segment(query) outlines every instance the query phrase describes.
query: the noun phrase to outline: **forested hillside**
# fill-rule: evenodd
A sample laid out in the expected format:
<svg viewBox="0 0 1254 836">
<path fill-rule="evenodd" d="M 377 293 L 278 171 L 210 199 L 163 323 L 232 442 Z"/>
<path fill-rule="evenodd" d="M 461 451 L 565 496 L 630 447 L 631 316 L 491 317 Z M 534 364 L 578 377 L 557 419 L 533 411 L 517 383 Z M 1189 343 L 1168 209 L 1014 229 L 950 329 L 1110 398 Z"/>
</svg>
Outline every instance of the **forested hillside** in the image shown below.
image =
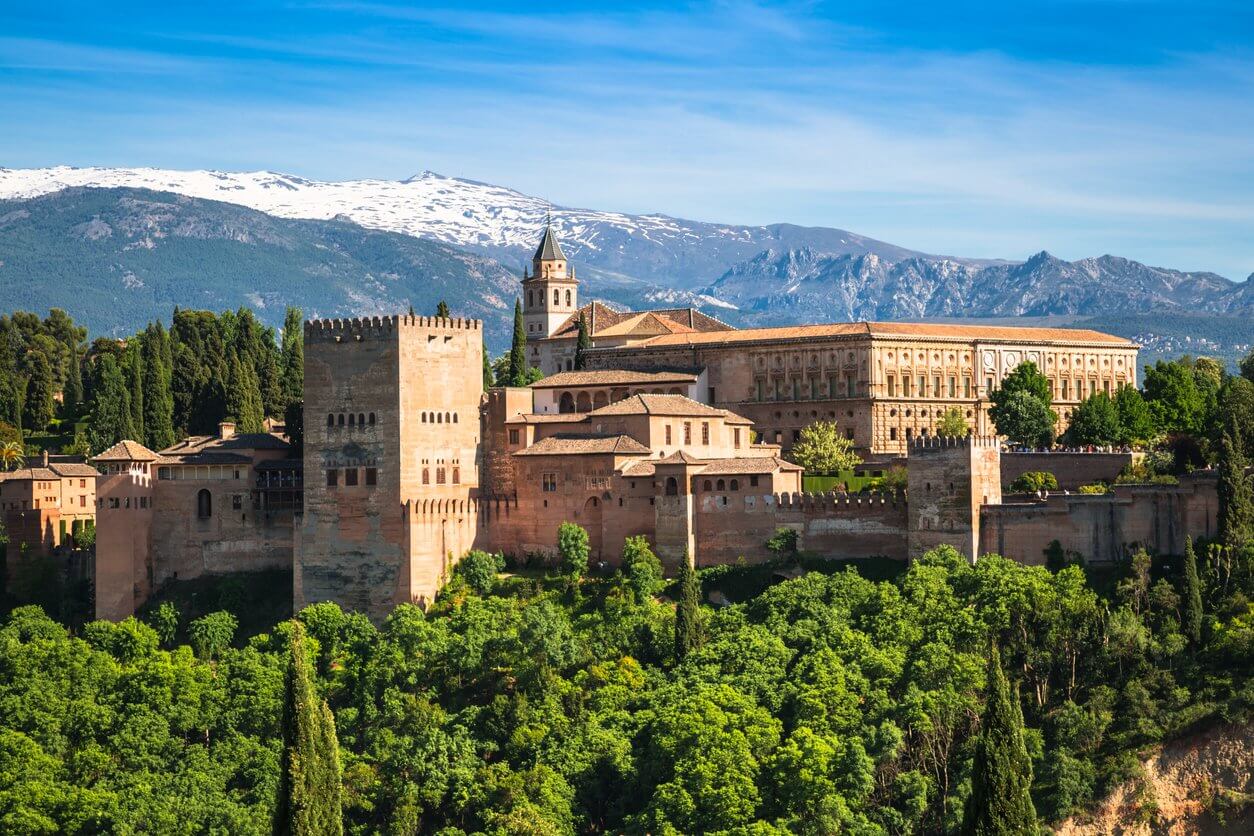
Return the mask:
<svg viewBox="0 0 1254 836">
<path fill-rule="evenodd" d="M 1054 572 L 988 557 L 972 567 L 948 548 L 930 553 L 894 580 L 873 582 L 854 572 L 810 572 L 719 610 L 696 606 L 695 585 L 665 584 L 645 544 L 628 541 L 623 574 L 581 578 L 578 555 L 559 572 L 497 575 L 493 557 L 472 552 L 429 612 L 401 605 L 381 627 L 327 603 L 299 613 L 308 641 L 313 694 L 328 701 L 338 733 L 342 814 L 346 833 L 468 833 L 957 833 L 977 786 L 985 813 L 1056 820 L 1083 809 L 1116 783 L 1137 778 L 1139 748 L 1221 719 L 1245 718 L 1254 704 L 1254 618 L 1249 553 L 1237 562 L 1202 548 L 1197 575 L 1180 559 L 1153 566 L 1140 554 L 1096 586 L 1077 565 Z M 288 622 L 254 638 L 234 637 L 234 619 L 223 612 L 186 625 L 166 606 L 141 621 L 89 624 L 74 636 L 33 608 L 14 610 L 0 632 L 0 830 L 12 833 L 182 832 L 268 833 L 282 797 L 283 709 L 293 687 Z M 1008 811 L 987 803 L 988 788 L 1005 778 L 997 763 L 1031 766 L 1031 799 Z M 705 586 L 741 589 L 762 571 L 724 567 L 703 572 Z M 980 729 L 991 724 L 1019 743 L 999 756 Z M 1012 702 L 985 706 L 990 684 Z M 996 644 L 1003 665 L 988 674 L 989 648 Z M 186 632 L 192 645 L 172 646 Z"/>
</svg>

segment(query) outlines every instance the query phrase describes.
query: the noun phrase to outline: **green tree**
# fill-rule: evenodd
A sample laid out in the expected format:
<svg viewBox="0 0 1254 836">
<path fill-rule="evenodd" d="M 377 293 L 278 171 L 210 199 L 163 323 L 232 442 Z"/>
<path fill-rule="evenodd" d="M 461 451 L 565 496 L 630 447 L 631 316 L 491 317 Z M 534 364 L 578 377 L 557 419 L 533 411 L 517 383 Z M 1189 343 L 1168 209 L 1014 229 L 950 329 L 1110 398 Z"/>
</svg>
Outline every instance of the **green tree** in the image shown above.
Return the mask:
<svg viewBox="0 0 1254 836">
<path fill-rule="evenodd" d="M 1120 431 L 1118 441 L 1125 444 L 1145 444 L 1151 441 L 1156 435 L 1154 419 L 1149 407 L 1139 390 L 1128 384 L 1124 384 L 1116 390 L 1114 401 L 1117 412 Z"/>
<path fill-rule="evenodd" d="M 799 439 L 792 447 L 790 457 L 808 473 L 815 474 L 828 474 L 852 469 L 863 461 L 853 452 L 854 444 L 852 440 L 841 435 L 835 421 L 816 421 L 802 430 Z"/>
<path fill-rule="evenodd" d="M 1152 367 L 1146 366 L 1143 384 L 1144 395 L 1158 429 L 1163 432 L 1172 433 L 1201 434 L 1207 419 L 1205 397 L 1198 387 L 1192 364 L 1184 359 L 1170 361 L 1159 360 Z"/>
<path fill-rule="evenodd" d="M 768 540 L 765 545 L 768 551 L 780 558 L 796 558 L 799 552 L 799 534 L 796 529 L 785 527 L 779 527 Z"/>
<path fill-rule="evenodd" d="M 1203 609 L 1196 557 L 1192 537 L 1186 537 L 1182 577 L 1183 587 L 1182 591 L 1183 607 L 1181 615 L 1181 630 L 1195 648 L 1201 643 L 1201 629 L 1203 617 Z"/>
<path fill-rule="evenodd" d="M 679 567 L 677 582 L 679 598 L 676 609 L 674 635 L 674 651 L 676 658 L 682 661 L 700 645 L 700 582 L 689 555 L 685 553 Z"/>
<path fill-rule="evenodd" d="M 574 579 L 578 579 L 587 573 L 590 554 L 590 544 L 588 532 L 579 525 L 568 522 L 564 522 L 559 525 L 558 532 L 558 548 L 563 573 Z"/>
<path fill-rule="evenodd" d="M 497 575 L 504 567 L 504 560 L 503 556 L 478 550 L 471 550 L 466 553 L 456 565 L 455 572 L 465 580 L 469 586 L 481 595 L 486 595 L 491 591 L 497 580 Z"/>
<path fill-rule="evenodd" d="M 150 626 L 154 629 L 162 645 L 168 648 L 173 647 L 180 621 L 179 611 L 171 601 L 165 601 L 152 611 L 148 618 Z"/>
<path fill-rule="evenodd" d="M 63 401 L 62 406 L 64 413 L 68 416 L 74 416 L 84 399 L 83 380 L 79 352 L 77 342 L 68 345 L 68 364 L 65 382 L 63 389 Z"/>
<path fill-rule="evenodd" d="M 575 370 L 583 370 L 586 366 L 586 353 L 591 347 L 590 335 L 585 315 L 581 311 L 577 325 L 577 339 L 573 366 Z"/>
<path fill-rule="evenodd" d="M 970 434 L 970 430 L 962 411 L 959 407 L 951 407 L 942 414 L 937 421 L 936 428 L 936 435 L 941 437 L 962 438 Z"/>
<path fill-rule="evenodd" d="M 313 686 L 305 642 L 304 628 L 298 620 L 289 623 L 289 643 L 282 728 L 283 732 L 283 750 L 278 804 L 273 831 L 281 836 L 337 836 L 343 832 L 340 764 L 334 719 L 326 703 L 318 698 Z"/>
<path fill-rule="evenodd" d="M 1226 545 L 1234 549 L 1240 549 L 1254 537 L 1254 490 L 1251 486 L 1251 479 L 1246 473 L 1246 460 L 1231 432 L 1225 432 L 1221 440 L 1218 465 L 1218 508 L 1217 521 L 1220 540 Z"/>
<path fill-rule="evenodd" d="M 282 334 L 282 362 L 281 383 L 283 395 L 289 404 L 303 399 L 303 311 L 299 308 L 289 306 L 286 310 Z"/>
<path fill-rule="evenodd" d="M 482 345 L 483 369 L 483 390 L 485 391 L 496 384 L 491 358 L 485 340 Z"/>
<path fill-rule="evenodd" d="M 197 656 L 202 659 L 209 660 L 217 658 L 231 645 L 239 625 L 238 620 L 233 614 L 225 611 L 217 611 L 193 620 L 189 625 L 188 634 Z"/>
<path fill-rule="evenodd" d="M 1075 445 L 1108 445 L 1116 443 L 1123 434 L 1120 424 L 1118 409 L 1114 401 L 1104 392 L 1099 391 L 1080 402 L 1071 414 L 1069 426 L 1064 436 L 1067 443 Z"/>
<path fill-rule="evenodd" d="M 45 430 L 51 422 L 55 414 L 55 395 L 56 387 L 53 369 L 47 357 L 39 352 L 31 351 L 24 360 L 24 369 L 27 381 L 23 406 L 22 421 L 23 426 L 34 433 Z"/>
<path fill-rule="evenodd" d="M 448 306 L 444 300 L 440 300 L 437 306 L 436 317 L 446 319 L 451 317 L 450 310 Z"/>
<path fill-rule="evenodd" d="M 663 570 L 661 562 L 651 548 L 646 537 L 642 535 L 625 538 L 622 554 L 622 570 L 638 602 L 646 601 L 656 594 L 663 584 Z"/>
<path fill-rule="evenodd" d="M 1029 471 L 1019 475 L 1009 486 L 1010 491 L 1016 493 L 1037 493 L 1043 490 L 1050 491 L 1058 491 L 1059 485 L 1054 474 L 1046 471 Z"/>
<path fill-rule="evenodd" d="M 513 322 L 513 334 L 509 359 L 509 386 L 524 386 L 528 384 L 527 378 L 529 369 L 526 357 L 526 336 L 525 325 L 522 310 L 521 300 L 516 297 Z"/>
<path fill-rule="evenodd" d="M 121 368 L 113 355 L 105 354 L 97 359 L 97 384 L 94 388 L 94 400 L 88 434 L 92 450 L 101 451 L 124 439 L 134 439 L 135 435 L 131 423 L 130 394 Z"/>
<path fill-rule="evenodd" d="M 1046 402 L 1026 391 L 1016 391 L 990 408 L 990 414 L 999 433 L 1015 444 L 1035 448 L 1051 446 L 1054 439 L 1057 416 Z"/>
<path fill-rule="evenodd" d="M 145 417 L 145 378 L 141 342 L 141 338 L 137 338 L 129 341 L 124 354 L 122 366 L 128 388 L 130 405 L 130 422 L 133 441 L 146 438 L 144 423 Z"/>
<path fill-rule="evenodd" d="M 227 388 L 226 413 L 235 419 L 240 433 L 259 433 L 264 431 L 264 412 L 258 380 L 251 364 L 241 361 L 238 355 L 232 353 L 230 360 L 230 381 Z"/>
<path fill-rule="evenodd" d="M 1024 741 L 1022 712 L 1002 670 L 999 650 L 994 644 L 989 657 L 985 708 L 982 716 L 972 769 L 972 789 L 965 808 L 962 832 L 976 836 L 1009 836 L 1037 833 L 1036 813 L 1031 797 L 1032 767 Z"/>
<path fill-rule="evenodd" d="M 156 322 L 149 325 L 143 333 L 142 342 L 143 387 L 144 393 L 143 407 L 144 421 L 143 443 L 154 450 L 161 450 L 174 444 L 176 439 L 173 422 L 173 399 L 170 388 L 169 347 L 169 337 L 161 323 Z"/>
</svg>

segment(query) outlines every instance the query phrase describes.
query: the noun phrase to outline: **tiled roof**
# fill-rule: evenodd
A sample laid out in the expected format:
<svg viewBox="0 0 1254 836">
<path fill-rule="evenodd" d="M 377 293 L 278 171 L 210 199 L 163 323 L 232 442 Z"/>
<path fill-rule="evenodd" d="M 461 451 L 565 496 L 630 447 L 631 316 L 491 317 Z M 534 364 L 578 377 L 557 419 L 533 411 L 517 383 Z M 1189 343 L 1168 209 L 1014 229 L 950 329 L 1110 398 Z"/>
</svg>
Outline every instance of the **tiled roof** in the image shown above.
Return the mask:
<svg viewBox="0 0 1254 836">
<path fill-rule="evenodd" d="M 194 452 L 212 449 L 216 451 L 233 450 L 288 450 L 291 444 L 277 435 L 269 433 L 240 433 L 225 439 L 211 435 L 190 436 L 161 451 L 161 455 L 186 455 Z"/>
<path fill-rule="evenodd" d="M 777 471 L 802 471 L 801 467 L 778 457 L 765 457 L 735 458 L 709 460 L 707 466 L 700 471 L 702 475 L 752 474 L 771 473 Z"/>
<path fill-rule="evenodd" d="M 653 317 L 649 321 L 652 327 L 665 329 L 659 333 L 679 333 L 729 331 L 732 327 L 693 308 L 659 309 L 644 311 L 615 311 L 602 303 L 594 301 L 577 310 L 546 339 L 573 339 L 577 336 L 578 322 L 581 315 L 585 316 L 593 339 L 604 336 L 623 335 L 623 331 L 618 327 L 630 322 L 640 324 L 646 315 Z"/>
<path fill-rule="evenodd" d="M 669 455 L 654 461 L 655 465 L 684 464 L 700 464 L 702 460 L 682 450 L 678 450 Z"/>
<path fill-rule="evenodd" d="M 51 462 L 48 467 L 54 472 L 63 477 L 94 477 L 100 475 L 98 470 L 85 463 L 59 462 Z"/>
<path fill-rule="evenodd" d="M 664 394 L 637 394 L 587 413 L 590 417 L 641 414 L 682 417 L 722 417 L 729 423 L 752 424 L 749 420 L 729 411 L 708 406 L 682 395 Z"/>
<path fill-rule="evenodd" d="M 538 247 L 532 260 L 566 260 L 559 243 L 550 223 L 547 224 Z"/>
<path fill-rule="evenodd" d="M 697 381 L 698 374 L 685 371 L 655 371 L 651 372 L 620 370 L 585 370 L 556 373 L 531 384 L 531 388 L 540 389 L 594 385 L 608 386 L 623 385 L 641 385 L 675 383 L 691 383 Z"/>
<path fill-rule="evenodd" d="M 734 330 L 723 332 L 689 333 L 661 335 L 644 342 L 644 346 L 714 345 L 728 343 L 762 342 L 848 336 L 885 337 L 917 337 L 922 338 L 1019 342 L 1093 343 L 1131 347 L 1136 345 L 1130 340 L 1096 331 L 1083 329 L 972 325 L 948 323 L 856 322 Z"/>
<path fill-rule="evenodd" d="M 588 413 L 518 413 L 506 419 L 504 423 L 511 424 L 576 423 L 586 421 Z"/>
<path fill-rule="evenodd" d="M 242 454 L 212 450 L 206 451 L 196 451 L 187 453 L 163 454 L 156 462 L 162 465 L 213 465 L 236 464 L 251 464 L 251 458 Z"/>
<path fill-rule="evenodd" d="M 540 455 L 603 454 L 646 455 L 650 453 L 649 449 L 629 436 L 623 435 L 595 437 L 552 436 L 542 439 L 531 446 L 514 454 L 519 456 Z"/>
<path fill-rule="evenodd" d="M 128 440 L 122 440 L 94 457 L 89 461 L 136 461 L 141 462 L 158 460 L 159 455 L 138 442 Z"/>
<path fill-rule="evenodd" d="M 0 481 L 19 481 L 30 480 L 53 481 L 61 478 L 50 469 L 41 467 L 28 467 L 0 473 Z"/>
</svg>

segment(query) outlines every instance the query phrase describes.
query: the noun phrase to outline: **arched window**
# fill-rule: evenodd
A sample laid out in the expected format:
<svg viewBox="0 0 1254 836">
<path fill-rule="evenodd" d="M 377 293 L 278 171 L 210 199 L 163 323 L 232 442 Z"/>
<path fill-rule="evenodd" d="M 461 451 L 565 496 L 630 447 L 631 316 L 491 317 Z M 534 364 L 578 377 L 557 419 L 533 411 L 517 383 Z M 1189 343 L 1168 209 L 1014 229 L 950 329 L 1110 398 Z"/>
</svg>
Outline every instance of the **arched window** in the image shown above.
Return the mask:
<svg viewBox="0 0 1254 836">
<path fill-rule="evenodd" d="M 426 412 L 422 412 L 421 415 L 421 422 L 423 423 L 427 423 L 428 421 L 428 415 Z"/>
<path fill-rule="evenodd" d="M 450 418 L 451 417 L 449 412 L 445 412 L 447 413 L 444 413 L 444 422 L 447 423 L 451 423 Z"/>
<path fill-rule="evenodd" d="M 355 420 L 356 416 L 350 412 L 348 415 L 348 426 L 351 427 L 355 426 Z"/>
<path fill-rule="evenodd" d="M 665 484 L 665 495 L 670 496 L 674 496 L 678 495 L 678 485 L 675 477 L 668 477 Z"/>
<path fill-rule="evenodd" d="M 443 415 L 439 413 L 436 413 L 436 423 L 443 423 Z"/>
<path fill-rule="evenodd" d="M 357 416 L 357 420 L 358 426 L 365 426 L 365 415 L 360 412 Z"/>
<path fill-rule="evenodd" d="M 712 491 L 712 484 L 710 480 L 705 480 L 703 483 L 703 490 L 707 492 Z"/>
<path fill-rule="evenodd" d="M 559 400 L 559 413 L 573 413 L 575 410 L 575 404 L 573 396 L 570 392 L 563 392 Z"/>
<path fill-rule="evenodd" d="M 565 303 L 568 307 L 572 305 L 572 298 L 571 291 L 567 290 L 565 294 Z"/>
<path fill-rule="evenodd" d="M 423 468 L 422 473 L 422 484 L 426 485 L 430 483 L 430 473 L 429 468 Z"/>
<path fill-rule="evenodd" d="M 739 485 L 737 479 L 732 479 L 730 482 L 730 490 L 734 492 L 739 491 Z"/>
<path fill-rule="evenodd" d="M 197 514 L 200 519 L 207 519 L 211 517 L 212 513 L 212 499 L 210 491 L 206 489 L 201 489 L 197 494 Z"/>
<path fill-rule="evenodd" d="M 370 426 L 376 426 L 376 417 L 375 413 L 371 412 L 368 416 L 368 422 Z"/>
<path fill-rule="evenodd" d="M 720 491 L 724 491 L 726 488 L 725 481 L 722 479 L 718 479 L 716 485 L 716 490 Z"/>
<path fill-rule="evenodd" d="M 444 484 L 446 475 L 444 467 L 436 467 L 436 484 Z"/>
<path fill-rule="evenodd" d="M 582 413 L 592 411 L 591 399 L 588 393 L 585 391 L 579 393 L 576 400 L 576 411 Z"/>
<path fill-rule="evenodd" d="M 458 414 L 454 412 L 452 415 L 452 422 L 456 424 L 457 422 L 458 424 Z"/>
<path fill-rule="evenodd" d="M 553 295 L 553 302 L 554 306 L 560 305 L 560 291 L 555 288 Z"/>
<path fill-rule="evenodd" d="M 337 421 L 337 425 L 341 427 L 345 426 L 345 415 L 342 413 L 338 415 Z"/>
<path fill-rule="evenodd" d="M 334 427 L 335 421 L 334 415 L 329 413 L 327 416 L 327 427 L 330 428 Z"/>
<path fill-rule="evenodd" d="M 455 466 L 452 470 L 452 484 L 460 484 L 460 469 Z"/>
<path fill-rule="evenodd" d="M 527 307 L 533 307 L 534 302 L 533 301 L 533 295 L 532 291 L 528 291 L 527 302 Z"/>
</svg>

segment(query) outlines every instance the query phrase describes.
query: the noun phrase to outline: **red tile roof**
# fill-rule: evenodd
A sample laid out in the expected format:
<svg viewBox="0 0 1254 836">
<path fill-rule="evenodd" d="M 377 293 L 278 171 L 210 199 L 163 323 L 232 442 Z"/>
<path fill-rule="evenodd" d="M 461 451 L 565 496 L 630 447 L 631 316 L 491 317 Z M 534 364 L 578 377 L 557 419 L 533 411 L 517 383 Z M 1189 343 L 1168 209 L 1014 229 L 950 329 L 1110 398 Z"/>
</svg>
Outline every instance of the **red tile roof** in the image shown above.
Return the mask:
<svg viewBox="0 0 1254 836">
<path fill-rule="evenodd" d="M 944 323 L 858 322 L 761 328 L 715 332 L 671 334 L 654 337 L 643 343 L 644 347 L 665 346 L 707 345 L 785 340 L 803 340 L 831 337 L 895 337 L 1013 342 L 1095 343 L 1114 346 L 1136 347 L 1132 341 L 1105 333 L 1084 329 L 972 325 Z"/>
</svg>

